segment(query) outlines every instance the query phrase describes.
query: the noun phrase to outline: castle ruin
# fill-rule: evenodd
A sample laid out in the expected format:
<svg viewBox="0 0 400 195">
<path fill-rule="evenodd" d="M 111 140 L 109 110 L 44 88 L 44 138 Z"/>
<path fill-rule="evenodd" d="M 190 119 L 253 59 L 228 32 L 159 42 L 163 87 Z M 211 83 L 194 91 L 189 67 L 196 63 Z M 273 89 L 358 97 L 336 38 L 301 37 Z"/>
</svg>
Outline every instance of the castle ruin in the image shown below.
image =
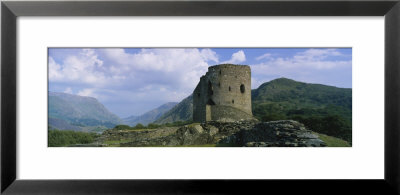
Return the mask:
<svg viewBox="0 0 400 195">
<path fill-rule="evenodd" d="M 251 70 L 249 66 L 245 65 L 222 64 L 209 67 L 207 73 L 200 78 L 200 80 L 193 93 L 193 121 L 197 122 L 216 121 L 236 121 L 240 120 L 253 119 L 252 115 L 251 100 Z"/>
</svg>

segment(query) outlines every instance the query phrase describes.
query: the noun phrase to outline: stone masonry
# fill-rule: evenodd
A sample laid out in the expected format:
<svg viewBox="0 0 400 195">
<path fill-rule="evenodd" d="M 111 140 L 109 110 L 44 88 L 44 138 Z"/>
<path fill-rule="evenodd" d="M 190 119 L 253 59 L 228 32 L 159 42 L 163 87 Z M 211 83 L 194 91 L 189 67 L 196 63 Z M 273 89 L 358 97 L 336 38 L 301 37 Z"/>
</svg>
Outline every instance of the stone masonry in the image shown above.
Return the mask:
<svg viewBox="0 0 400 195">
<path fill-rule="evenodd" d="M 223 121 L 230 122 L 240 120 L 252 119 L 251 102 L 251 70 L 249 66 L 245 65 L 222 64 L 209 67 L 207 73 L 200 78 L 200 80 L 193 93 L 193 121 L 197 122 L 216 121 Z"/>
</svg>

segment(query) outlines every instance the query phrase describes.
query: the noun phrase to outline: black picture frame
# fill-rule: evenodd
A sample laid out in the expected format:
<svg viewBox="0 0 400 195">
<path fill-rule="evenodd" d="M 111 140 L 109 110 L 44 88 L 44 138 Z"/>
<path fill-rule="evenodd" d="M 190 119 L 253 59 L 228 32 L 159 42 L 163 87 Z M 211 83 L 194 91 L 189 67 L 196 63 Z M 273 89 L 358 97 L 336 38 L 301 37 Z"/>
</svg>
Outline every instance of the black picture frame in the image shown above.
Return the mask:
<svg viewBox="0 0 400 195">
<path fill-rule="evenodd" d="M 360 194 L 364 193 L 381 194 L 400 194 L 399 176 L 400 168 L 400 119 L 400 85 L 400 5 L 399 0 L 347 0 L 335 1 L 313 0 L 297 0 L 281 1 L 271 0 L 249 1 L 176 1 L 25 1 L 1 1 L 1 192 L 5 194 L 236 194 L 247 194 L 275 192 L 282 194 Z M 17 49 L 16 36 L 17 30 L 16 21 L 18 16 L 385 16 L 385 160 L 385 175 L 383 180 L 24 180 L 16 179 L 16 120 L 17 78 L 16 53 Z"/>
</svg>

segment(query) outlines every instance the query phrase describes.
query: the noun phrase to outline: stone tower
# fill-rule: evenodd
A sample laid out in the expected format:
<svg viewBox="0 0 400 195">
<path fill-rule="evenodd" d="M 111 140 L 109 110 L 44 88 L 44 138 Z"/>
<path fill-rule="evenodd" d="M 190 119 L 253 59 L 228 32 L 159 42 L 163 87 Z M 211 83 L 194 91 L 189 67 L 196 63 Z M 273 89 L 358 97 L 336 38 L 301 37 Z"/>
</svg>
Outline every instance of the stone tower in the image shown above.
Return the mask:
<svg viewBox="0 0 400 195">
<path fill-rule="evenodd" d="M 199 122 L 212 121 L 235 121 L 243 119 L 252 119 L 251 100 L 251 70 L 249 66 L 245 65 L 222 64 L 209 67 L 207 73 L 200 78 L 200 80 L 193 93 L 193 121 Z"/>
</svg>

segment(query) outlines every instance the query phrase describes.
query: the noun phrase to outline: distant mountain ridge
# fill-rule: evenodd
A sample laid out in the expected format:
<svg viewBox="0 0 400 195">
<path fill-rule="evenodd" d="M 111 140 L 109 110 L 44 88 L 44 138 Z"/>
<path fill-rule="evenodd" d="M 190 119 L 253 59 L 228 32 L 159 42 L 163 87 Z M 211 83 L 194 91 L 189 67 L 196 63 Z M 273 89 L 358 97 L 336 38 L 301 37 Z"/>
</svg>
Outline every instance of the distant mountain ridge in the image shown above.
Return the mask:
<svg viewBox="0 0 400 195">
<path fill-rule="evenodd" d="M 175 105 L 174 107 L 154 121 L 154 123 L 159 124 L 170 123 L 178 121 L 185 121 L 192 120 L 193 112 L 193 96 L 191 93 L 191 95 L 182 100 L 179 104 Z"/>
<path fill-rule="evenodd" d="M 153 122 L 158 119 L 168 111 L 176 105 L 179 103 L 177 102 L 169 102 L 167 103 L 162 105 L 139 116 L 131 116 L 123 119 L 123 123 L 130 126 L 134 126 L 139 123 L 143 125 L 148 125 L 148 124 Z"/>
<path fill-rule="evenodd" d="M 120 124 L 122 121 L 118 116 L 112 113 L 106 108 L 96 99 L 92 97 L 80 96 L 71 94 L 56 92 L 49 92 L 48 99 L 48 105 L 49 127 L 64 130 L 81 130 L 88 131 L 92 129 L 87 127 L 93 127 L 93 129 L 106 128 L 111 128 L 118 124 Z"/>
</svg>

